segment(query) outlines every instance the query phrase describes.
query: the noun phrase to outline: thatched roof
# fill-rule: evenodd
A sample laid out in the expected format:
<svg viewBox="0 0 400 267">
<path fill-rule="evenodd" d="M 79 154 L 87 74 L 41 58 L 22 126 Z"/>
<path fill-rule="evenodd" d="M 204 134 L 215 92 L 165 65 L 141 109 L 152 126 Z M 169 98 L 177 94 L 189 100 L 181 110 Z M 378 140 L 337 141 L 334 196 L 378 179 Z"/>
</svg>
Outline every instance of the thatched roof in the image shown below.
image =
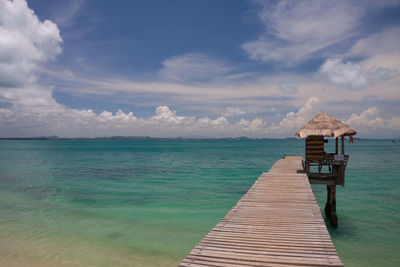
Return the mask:
<svg viewBox="0 0 400 267">
<path fill-rule="evenodd" d="M 300 129 L 295 135 L 300 137 L 305 138 L 309 136 L 318 136 L 330 137 L 349 136 L 354 135 L 357 133 L 356 131 L 340 121 L 324 112 L 321 112 L 315 117 Z"/>
</svg>

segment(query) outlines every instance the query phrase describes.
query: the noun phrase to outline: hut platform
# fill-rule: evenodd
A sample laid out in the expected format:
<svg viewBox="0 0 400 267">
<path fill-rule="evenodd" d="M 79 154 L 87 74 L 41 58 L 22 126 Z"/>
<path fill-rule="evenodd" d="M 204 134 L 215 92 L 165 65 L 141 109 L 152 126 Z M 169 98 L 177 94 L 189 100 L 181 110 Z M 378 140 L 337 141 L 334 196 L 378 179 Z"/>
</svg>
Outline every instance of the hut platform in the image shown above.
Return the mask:
<svg viewBox="0 0 400 267">
<path fill-rule="evenodd" d="M 200 242 L 180 264 L 181 267 L 198 266 L 343 266 L 338 256 L 311 188 L 307 175 L 302 172 L 302 157 L 287 157 L 276 162 L 268 173 L 263 173 L 249 190 L 230 211 Z"/>
</svg>

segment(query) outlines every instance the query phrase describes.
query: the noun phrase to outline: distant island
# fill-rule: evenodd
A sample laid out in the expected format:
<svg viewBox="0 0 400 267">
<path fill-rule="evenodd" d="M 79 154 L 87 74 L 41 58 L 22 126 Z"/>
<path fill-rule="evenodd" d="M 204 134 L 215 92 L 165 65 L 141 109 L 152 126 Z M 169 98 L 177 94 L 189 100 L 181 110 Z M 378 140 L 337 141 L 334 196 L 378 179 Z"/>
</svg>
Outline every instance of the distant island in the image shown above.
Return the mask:
<svg viewBox="0 0 400 267">
<path fill-rule="evenodd" d="M 194 136 L 172 137 L 162 137 L 140 136 L 120 136 L 98 137 L 70 137 L 48 136 L 40 136 L 36 137 L 0 137 L 0 140 L 275 140 L 279 139 L 284 140 L 292 140 L 301 139 L 296 137 L 276 138 L 269 138 L 265 137 L 261 138 L 256 138 L 244 136 L 236 137 L 220 137 L 198 136 Z M 375 139 L 363 138 L 355 137 L 354 140 L 390 140 L 394 143 L 400 143 L 400 139 Z"/>
<path fill-rule="evenodd" d="M 204 136 L 199 136 L 177 137 L 162 137 L 140 136 L 121 136 L 99 137 L 82 137 L 70 138 L 54 136 L 41 136 L 37 137 L 6 137 L 0 138 L 0 140 L 253 140 L 272 139 L 270 138 L 252 138 L 244 136 L 238 137 L 232 137 L 216 138 Z"/>
</svg>

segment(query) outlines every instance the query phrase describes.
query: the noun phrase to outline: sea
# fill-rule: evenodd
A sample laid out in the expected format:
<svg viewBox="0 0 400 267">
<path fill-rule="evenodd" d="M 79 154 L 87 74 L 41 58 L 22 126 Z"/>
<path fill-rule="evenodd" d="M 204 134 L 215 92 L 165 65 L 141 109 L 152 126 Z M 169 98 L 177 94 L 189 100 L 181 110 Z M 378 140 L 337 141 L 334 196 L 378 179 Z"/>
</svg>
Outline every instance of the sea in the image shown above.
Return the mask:
<svg viewBox="0 0 400 267">
<path fill-rule="evenodd" d="M 256 140 L 0 140 L 0 266 L 176 266 L 191 250 L 228 212 L 263 172 L 267 172 L 274 163 L 285 155 L 304 155 L 304 139 L 271 140 L 260 139 Z M 400 144 L 387 140 L 368 140 L 360 139 L 351 144 L 346 143 L 345 151 L 350 157 L 346 172 L 345 187 L 337 187 L 337 198 L 338 228 L 332 228 L 326 223 L 341 260 L 345 266 L 400 266 Z M 312 185 L 320 207 L 324 207 L 327 189 L 322 185 Z M 334 149 L 334 140 L 329 140 L 328 149 Z"/>
</svg>

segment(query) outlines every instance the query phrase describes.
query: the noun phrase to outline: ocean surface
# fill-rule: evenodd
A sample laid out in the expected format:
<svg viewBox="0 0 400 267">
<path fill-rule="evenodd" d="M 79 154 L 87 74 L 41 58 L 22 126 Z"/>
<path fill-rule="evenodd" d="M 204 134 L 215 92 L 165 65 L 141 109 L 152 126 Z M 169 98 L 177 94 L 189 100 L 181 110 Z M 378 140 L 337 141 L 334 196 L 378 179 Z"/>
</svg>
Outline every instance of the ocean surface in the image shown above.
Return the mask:
<svg viewBox="0 0 400 267">
<path fill-rule="evenodd" d="M 60 140 L 0 141 L 0 266 L 176 266 L 205 235 L 217 224 L 263 172 L 267 172 L 273 164 L 284 155 L 304 155 L 304 140 L 289 139 L 285 140 L 205 140 L 183 141 L 161 140 L 135 141 Z M 356 140 L 353 145 L 346 144 L 346 153 L 351 154 L 346 173 L 346 186 L 337 188 L 337 209 L 339 220 L 339 227 L 335 229 L 328 228 L 339 255 L 345 266 L 400 266 L 400 144 L 385 140 Z M 315 185 L 313 190 L 321 207 L 325 205 L 326 189 L 321 185 Z"/>
</svg>

